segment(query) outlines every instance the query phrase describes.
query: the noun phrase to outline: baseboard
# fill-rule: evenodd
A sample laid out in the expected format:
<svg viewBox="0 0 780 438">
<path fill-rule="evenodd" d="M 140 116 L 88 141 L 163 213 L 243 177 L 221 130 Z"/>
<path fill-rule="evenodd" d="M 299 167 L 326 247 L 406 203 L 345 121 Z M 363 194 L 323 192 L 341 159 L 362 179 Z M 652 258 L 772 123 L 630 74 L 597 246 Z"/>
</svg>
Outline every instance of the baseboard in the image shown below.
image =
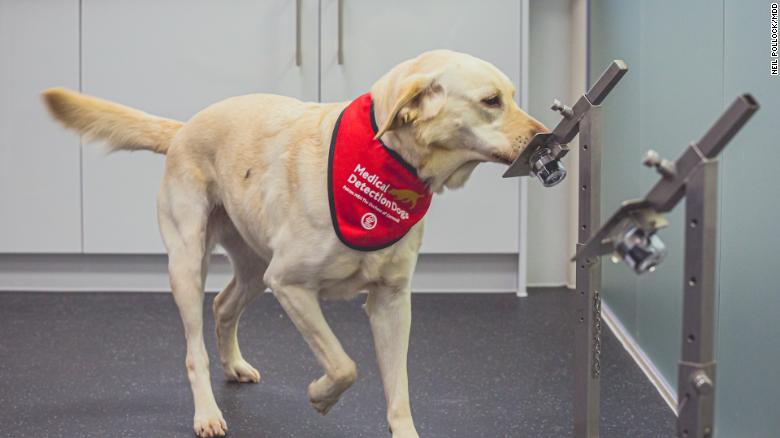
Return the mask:
<svg viewBox="0 0 780 438">
<path fill-rule="evenodd" d="M 643 350 L 606 303 L 602 302 L 602 319 L 610 329 L 622 345 L 656 389 L 672 411 L 677 415 L 678 404 L 676 392 L 673 387 L 660 372 L 649 357 L 645 354 Z"/>
<path fill-rule="evenodd" d="M 564 282 L 532 282 L 527 285 L 528 288 L 565 288 L 572 289 Z"/>
<path fill-rule="evenodd" d="M 159 292 L 170 291 L 167 272 L 167 257 L 163 255 L 22 254 L 0 254 L 0 291 L 14 291 Z M 478 292 L 495 293 L 516 293 L 518 277 L 517 254 L 421 254 L 413 280 L 413 291 L 427 293 L 474 293 Z M 228 259 L 223 255 L 215 254 L 212 259 L 205 289 L 209 292 L 218 292 L 231 280 L 232 272 Z"/>
</svg>

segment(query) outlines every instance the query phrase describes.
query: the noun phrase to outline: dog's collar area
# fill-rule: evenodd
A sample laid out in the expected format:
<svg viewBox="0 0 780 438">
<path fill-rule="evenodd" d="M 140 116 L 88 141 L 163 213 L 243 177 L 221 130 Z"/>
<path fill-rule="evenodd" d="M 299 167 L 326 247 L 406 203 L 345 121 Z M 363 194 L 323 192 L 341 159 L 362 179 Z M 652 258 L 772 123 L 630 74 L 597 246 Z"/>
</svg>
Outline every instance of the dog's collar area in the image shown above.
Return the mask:
<svg viewBox="0 0 780 438">
<path fill-rule="evenodd" d="M 352 101 L 342 112 L 334 125 L 328 159 L 328 195 L 333 228 L 341 242 L 353 249 L 364 251 L 373 251 L 391 246 L 403 238 L 414 225 L 422 219 L 429 207 L 432 196 L 427 184 L 418 177 L 417 170 L 380 139 L 375 138 L 378 130 L 370 94 L 365 94 Z"/>
</svg>

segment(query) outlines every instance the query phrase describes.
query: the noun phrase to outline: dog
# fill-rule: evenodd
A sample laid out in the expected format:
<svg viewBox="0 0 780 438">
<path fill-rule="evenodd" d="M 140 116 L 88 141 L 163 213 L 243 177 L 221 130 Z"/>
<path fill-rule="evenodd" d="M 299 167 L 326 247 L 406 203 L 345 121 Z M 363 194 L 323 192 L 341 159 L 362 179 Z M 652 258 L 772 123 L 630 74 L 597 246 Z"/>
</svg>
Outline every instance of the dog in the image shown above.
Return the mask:
<svg viewBox="0 0 780 438">
<path fill-rule="evenodd" d="M 216 297 L 213 304 L 219 354 L 226 378 L 233 381 L 259 383 L 261 374 L 243 358 L 237 339 L 238 320 L 248 303 L 269 287 L 322 365 L 325 374 L 308 385 L 308 394 L 312 407 L 324 416 L 356 379 L 356 367 L 327 324 L 319 304 L 319 299 L 348 299 L 367 291 L 365 310 L 370 321 L 387 403 L 387 419 L 393 438 L 418 438 L 411 413 L 408 389 L 407 359 L 411 314 L 410 285 L 423 235 L 423 220 L 414 223 L 393 243 L 370 250 L 353 249 L 336 232 L 329 190 L 329 156 L 337 123 L 351 103 L 306 103 L 284 96 L 255 94 L 230 98 L 207 107 L 185 123 L 155 116 L 111 102 L 61 88 L 44 90 L 43 99 L 53 117 L 89 140 L 103 140 L 111 150 L 146 150 L 167 155 L 157 206 L 160 231 L 168 252 L 171 289 L 183 322 L 187 347 L 186 368 L 194 400 L 194 431 L 199 438 L 224 436 L 229 429 L 211 391 L 208 358 L 202 332 L 204 284 L 210 253 L 218 243 L 228 252 L 235 277 Z M 466 54 L 437 49 L 397 65 L 370 87 L 370 109 L 376 140 L 409 168 L 424 189 L 434 194 L 463 186 L 479 162 L 513 163 L 536 133 L 547 132 L 544 126 L 517 106 L 513 98 L 515 90 L 510 80 L 492 64 Z M 423 194 L 403 187 L 394 189 L 401 209 L 419 208 Z M 374 226 L 383 216 L 372 214 L 369 222 L 364 216 L 363 228 Z"/>
</svg>

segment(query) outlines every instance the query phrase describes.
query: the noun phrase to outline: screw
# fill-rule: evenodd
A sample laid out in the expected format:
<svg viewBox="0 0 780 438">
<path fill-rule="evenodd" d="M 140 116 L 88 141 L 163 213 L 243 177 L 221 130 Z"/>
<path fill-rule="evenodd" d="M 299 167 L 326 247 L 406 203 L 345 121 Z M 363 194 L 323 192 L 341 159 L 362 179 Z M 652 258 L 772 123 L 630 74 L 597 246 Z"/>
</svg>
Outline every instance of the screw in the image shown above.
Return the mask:
<svg viewBox="0 0 780 438">
<path fill-rule="evenodd" d="M 642 160 L 643 165 L 650 167 L 655 167 L 658 172 L 663 176 L 667 178 L 674 178 L 676 172 L 675 163 L 665 159 L 662 159 L 657 151 L 653 150 L 648 150 Z"/>
<path fill-rule="evenodd" d="M 558 112 L 565 118 L 570 118 L 574 115 L 572 108 L 569 107 L 561 103 L 558 99 L 554 99 L 551 109 Z"/>
<path fill-rule="evenodd" d="M 702 371 L 698 371 L 693 374 L 692 378 L 693 385 L 699 394 L 703 395 L 707 395 L 711 393 L 713 389 L 713 383 L 709 377 Z"/>
<path fill-rule="evenodd" d="M 656 151 L 651 149 L 652 150 L 648 150 L 643 158 L 642 163 L 644 165 L 647 167 L 655 167 L 661 164 L 661 159 L 660 154 Z"/>
</svg>

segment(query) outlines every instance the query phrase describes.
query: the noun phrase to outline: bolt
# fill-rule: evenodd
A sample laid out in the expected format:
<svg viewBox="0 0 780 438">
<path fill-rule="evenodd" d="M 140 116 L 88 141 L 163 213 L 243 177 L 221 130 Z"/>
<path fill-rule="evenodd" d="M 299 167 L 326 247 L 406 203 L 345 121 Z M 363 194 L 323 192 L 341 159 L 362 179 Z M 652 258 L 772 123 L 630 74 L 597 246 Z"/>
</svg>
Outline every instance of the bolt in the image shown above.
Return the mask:
<svg viewBox="0 0 780 438">
<path fill-rule="evenodd" d="M 702 371 L 698 371 L 693 374 L 691 379 L 696 390 L 700 395 L 708 395 L 712 392 L 713 388 L 713 383 L 709 377 Z"/>
<path fill-rule="evenodd" d="M 558 112 L 565 118 L 570 118 L 574 115 L 572 108 L 569 107 L 561 103 L 558 99 L 554 99 L 551 109 Z"/>
<path fill-rule="evenodd" d="M 675 163 L 665 159 L 662 159 L 657 151 L 653 150 L 648 150 L 642 160 L 643 165 L 649 167 L 653 167 L 663 176 L 667 178 L 673 178 L 676 173 Z"/>
<path fill-rule="evenodd" d="M 656 151 L 651 149 L 647 151 L 641 163 L 647 167 L 656 167 L 661 163 L 661 159 L 660 154 Z"/>
</svg>

